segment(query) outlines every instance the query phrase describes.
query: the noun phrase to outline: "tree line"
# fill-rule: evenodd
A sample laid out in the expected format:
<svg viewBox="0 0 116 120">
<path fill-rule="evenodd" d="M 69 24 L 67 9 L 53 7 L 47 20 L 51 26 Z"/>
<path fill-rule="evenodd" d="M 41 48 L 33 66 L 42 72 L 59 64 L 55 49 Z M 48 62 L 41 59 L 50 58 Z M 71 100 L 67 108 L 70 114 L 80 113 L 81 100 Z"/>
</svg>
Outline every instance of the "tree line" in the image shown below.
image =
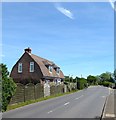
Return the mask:
<svg viewBox="0 0 116 120">
<path fill-rule="evenodd" d="M 65 84 L 72 83 L 77 83 L 77 87 L 80 89 L 84 89 L 82 88 L 92 85 L 102 85 L 106 87 L 110 87 L 114 88 L 116 83 L 115 81 L 116 79 L 116 71 L 115 69 L 114 73 L 108 72 L 106 72 L 96 76 L 90 75 L 86 77 L 88 78 L 80 77 L 82 78 L 77 77 L 73 78 L 74 77 L 65 76 L 64 82 Z"/>
</svg>

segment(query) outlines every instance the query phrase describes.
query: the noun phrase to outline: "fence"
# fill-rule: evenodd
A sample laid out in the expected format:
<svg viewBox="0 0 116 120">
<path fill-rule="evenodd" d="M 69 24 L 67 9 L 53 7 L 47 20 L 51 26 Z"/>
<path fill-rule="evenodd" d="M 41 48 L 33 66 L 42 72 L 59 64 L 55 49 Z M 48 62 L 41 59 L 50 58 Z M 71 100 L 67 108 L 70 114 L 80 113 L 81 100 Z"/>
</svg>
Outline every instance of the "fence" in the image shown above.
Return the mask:
<svg viewBox="0 0 116 120">
<path fill-rule="evenodd" d="M 59 93 L 69 92 L 74 89 L 76 89 L 76 85 L 75 83 L 71 83 L 67 85 L 62 84 L 58 85 L 50 85 L 47 83 L 46 83 L 43 85 L 42 85 L 39 83 L 35 85 L 31 83 L 30 83 L 26 85 L 24 85 L 19 83 L 18 82 L 17 87 L 15 94 L 12 98 L 10 102 L 10 104 L 16 104 L 14 103 L 24 102 L 29 100 L 33 100 L 48 96 L 52 95 L 61 94 Z"/>
<path fill-rule="evenodd" d="M 25 86 L 19 83 L 18 82 L 17 87 L 15 94 L 12 98 L 10 104 L 12 104 L 20 102 L 24 102 L 25 100 L 24 92 L 25 88 Z"/>
<path fill-rule="evenodd" d="M 54 95 L 59 94 L 64 92 L 64 86 L 62 85 L 56 85 L 58 86 L 53 85 L 55 86 L 50 86 L 50 95 Z"/>
<path fill-rule="evenodd" d="M 26 85 L 25 85 L 18 83 L 17 86 L 16 91 L 10 102 L 10 104 L 16 104 L 14 103 L 24 102 L 30 100 L 38 99 L 44 96 L 44 90 L 43 86 L 39 83 L 35 85 L 31 83 L 30 83 Z"/>
</svg>

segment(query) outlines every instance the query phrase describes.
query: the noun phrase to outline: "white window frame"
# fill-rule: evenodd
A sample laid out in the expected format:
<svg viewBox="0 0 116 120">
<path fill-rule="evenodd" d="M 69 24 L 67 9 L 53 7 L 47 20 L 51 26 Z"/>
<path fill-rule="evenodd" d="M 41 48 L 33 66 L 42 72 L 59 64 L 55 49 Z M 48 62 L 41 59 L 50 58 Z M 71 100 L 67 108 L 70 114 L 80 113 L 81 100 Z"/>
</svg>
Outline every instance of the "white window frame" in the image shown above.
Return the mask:
<svg viewBox="0 0 116 120">
<path fill-rule="evenodd" d="M 53 69 L 53 67 L 51 66 L 49 66 L 49 72 L 52 73 Z"/>
<path fill-rule="evenodd" d="M 22 63 L 18 63 L 18 73 L 22 73 Z"/>
<path fill-rule="evenodd" d="M 30 62 L 30 67 L 29 71 L 32 72 L 34 72 L 34 62 Z"/>
<path fill-rule="evenodd" d="M 60 69 L 58 68 L 56 68 L 56 72 L 59 76 L 60 72 Z"/>
</svg>

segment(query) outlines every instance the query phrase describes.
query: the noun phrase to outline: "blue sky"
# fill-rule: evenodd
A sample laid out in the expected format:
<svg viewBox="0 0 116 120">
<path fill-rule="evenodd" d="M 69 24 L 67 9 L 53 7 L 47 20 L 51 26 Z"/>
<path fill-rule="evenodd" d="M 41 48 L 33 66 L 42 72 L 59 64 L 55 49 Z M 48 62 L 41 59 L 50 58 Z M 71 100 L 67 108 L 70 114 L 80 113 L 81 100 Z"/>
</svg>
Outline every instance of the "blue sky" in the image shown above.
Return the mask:
<svg viewBox="0 0 116 120">
<path fill-rule="evenodd" d="M 74 3 L 44 3 L 40 2 L 34 3 L 23 3 L 3 3 L 2 9 L 3 19 L 2 38 L 3 36 L 2 46 L 3 50 L 2 57 L 2 62 L 7 65 L 9 71 L 11 71 L 12 67 L 24 52 L 25 48 L 29 47 L 32 49 L 32 53 L 55 62 L 56 64 L 60 66 L 65 75 L 71 75 L 80 77 L 81 76 L 86 77 L 91 74 L 92 75 L 99 75 L 104 72 L 108 71 L 113 73 L 114 67 L 114 12 L 111 6 L 108 2 L 100 3 L 95 2 L 95 3 L 88 2 L 78 3 L 80 2 Z"/>
</svg>

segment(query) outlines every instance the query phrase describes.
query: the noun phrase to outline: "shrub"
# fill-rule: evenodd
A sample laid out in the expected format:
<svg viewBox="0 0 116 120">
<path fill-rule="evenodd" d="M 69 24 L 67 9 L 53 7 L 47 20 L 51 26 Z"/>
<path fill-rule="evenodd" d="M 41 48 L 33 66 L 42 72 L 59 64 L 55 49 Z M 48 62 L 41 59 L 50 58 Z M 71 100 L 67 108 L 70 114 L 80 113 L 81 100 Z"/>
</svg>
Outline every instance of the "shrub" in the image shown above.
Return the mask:
<svg viewBox="0 0 116 120">
<path fill-rule="evenodd" d="M 80 78 L 77 83 L 77 88 L 80 89 L 84 89 L 85 88 L 87 84 L 87 80 L 83 78 Z"/>
<path fill-rule="evenodd" d="M 107 81 L 104 81 L 102 84 L 103 86 L 108 87 L 112 87 L 112 83 Z"/>
</svg>

